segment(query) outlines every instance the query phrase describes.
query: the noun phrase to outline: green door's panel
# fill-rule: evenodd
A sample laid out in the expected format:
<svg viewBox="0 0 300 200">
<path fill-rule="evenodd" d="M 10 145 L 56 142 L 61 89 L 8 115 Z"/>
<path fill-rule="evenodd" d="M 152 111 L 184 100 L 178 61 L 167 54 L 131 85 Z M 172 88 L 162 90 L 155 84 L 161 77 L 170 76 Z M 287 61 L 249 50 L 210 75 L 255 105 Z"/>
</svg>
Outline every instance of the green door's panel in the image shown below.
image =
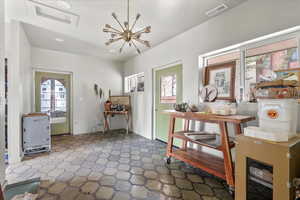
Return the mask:
<svg viewBox="0 0 300 200">
<path fill-rule="evenodd" d="M 51 124 L 51 135 L 69 134 L 70 132 L 70 75 L 66 74 L 62 74 L 43 72 L 36 72 L 35 75 L 35 108 L 36 112 L 41 112 L 41 93 L 40 95 L 41 87 L 41 83 L 42 79 L 48 78 L 49 79 L 56 79 L 61 80 L 63 79 L 65 84 L 64 85 L 66 89 L 66 95 L 67 99 L 66 106 L 67 106 L 66 121 L 63 123 L 59 123 Z"/>
<path fill-rule="evenodd" d="M 156 133 L 156 139 L 158 139 L 162 141 L 167 142 L 168 138 L 169 126 L 169 122 L 170 118 L 169 115 L 163 114 L 162 113 L 163 110 L 168 110 L 173 109 L 173 104 L 163 103 L 160 102 L 161 87 L 160 82 L 161 84 L 161 77 L 164 76 L 172 75 L 176 74 L 176 103 L 181 103 L 182 101 L 182 65 L 175 65 L 177 66 L 170 67 L 165 69 L 159 70 L 155 72 L 155 87 L 156 85 L 155 92 L 155 97 L 156 95 L 155 104 L 155 109 L 156 121 L 155 125 L 156 125 L 155 129 Z M 178 120 L 177 118 L 175 126 L 175 130 L 178 131 L 183 129 L 183 120 Z M 181 146 L 181 140 L 175 139 L 174 144 L 179 147 Z"/>
</svg>

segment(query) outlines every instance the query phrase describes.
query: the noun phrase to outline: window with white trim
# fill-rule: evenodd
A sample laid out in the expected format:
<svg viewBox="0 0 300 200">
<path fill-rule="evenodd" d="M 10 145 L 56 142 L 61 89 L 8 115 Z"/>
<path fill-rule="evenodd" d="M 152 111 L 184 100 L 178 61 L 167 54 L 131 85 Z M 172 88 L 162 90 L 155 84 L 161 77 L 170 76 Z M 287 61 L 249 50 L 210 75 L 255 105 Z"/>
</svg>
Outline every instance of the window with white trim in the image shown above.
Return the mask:
<svg viewBox="0 0 300 200">
<path fill-rule="evenodd" d="M 137 73 L 139 74 L 135 74 L 128 76 L 127 75 L 124 79 L 124 93 L 132 93 L 137 91 L 140 92 L 144 91 L 144 73 Z"/>
<path fill-rule="evenodd" d="M 266 81 L 279 76 L 279 72 L 294 70 L 300 70 L 299 55 L 299 51 L 298 44 L 300 44 L 300 32 L 298 37 L 294 35 L 282 35 L 276 38 L 271 38 L 255 43 L 250 43 L 246 45 L 217 54 L 204 57 L 204 66 L 206 66 L 234 61 L 236 61 L 236 87 L 235 96 L 238 98 L 240 94 L 248 101 L 251 97 L 251 90 L 256 82 Z"/>
</svg>

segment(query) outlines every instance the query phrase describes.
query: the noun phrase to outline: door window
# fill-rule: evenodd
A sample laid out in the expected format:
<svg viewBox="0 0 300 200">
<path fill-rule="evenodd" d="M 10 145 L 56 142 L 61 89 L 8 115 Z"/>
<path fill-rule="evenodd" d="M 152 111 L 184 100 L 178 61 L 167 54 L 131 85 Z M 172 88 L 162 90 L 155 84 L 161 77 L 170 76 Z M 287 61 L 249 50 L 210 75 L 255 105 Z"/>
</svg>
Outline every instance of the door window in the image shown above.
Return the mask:
<svg viewBox="0 0 300 200">
<path fill-rule="evenodd" d="M 163 76 L 161 77 L 160 92 L 160 102 L 163 103 L 176 103 L 176 75 L 174 74 L 175 75 L 171 75 Z"/>
<path fill-rule="evenodd" d="M 67 91 L 63 83 L 64 82 L 63 80 L 49 79 L 47 80 L 42 80 L 41 86 L 41 112 L 45 112 L 50 114 L 51 117 L 64 117 L 66 116 L 67 106 L 67 97 L 66 93 Z"/>
</svg>

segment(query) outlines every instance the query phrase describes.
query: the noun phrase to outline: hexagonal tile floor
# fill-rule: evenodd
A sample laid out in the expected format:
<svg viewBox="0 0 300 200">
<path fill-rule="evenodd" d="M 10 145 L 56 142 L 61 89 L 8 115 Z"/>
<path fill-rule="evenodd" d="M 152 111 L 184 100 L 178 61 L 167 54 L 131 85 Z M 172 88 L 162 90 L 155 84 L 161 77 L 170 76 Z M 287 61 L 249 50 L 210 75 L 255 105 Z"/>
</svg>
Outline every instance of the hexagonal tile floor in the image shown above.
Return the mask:
<svg viewBox="0 0 300 200">
<path fill-rule="evenodd" d="M 178 199 L 191 200 L 218 200 L 225 199 L 231 200 L 232 198 L 227 191 L 225 182 L 179 161 L 173 160 L 171 164 L 167 165 L 164 160 L 166 146 L 163 142 L 149 140 L 134 134 L 124 135 L 120 130 L 105 134 L 92 134 L 76 136 L 56 136 L 52 138 L 52 152 L 26 157 L 25 161 L 15 165 L 10 165 L 7 169 L 7 179 L 9 183 L 13 183 L 37 177 L 41 177 L 42 182 L 39 192 L 39 199 L 48 200 L 92 200 L 96 199 L 103 200 L 137 200 L 141 199 L 150 200 L 174 200 Z"/>
</svg>

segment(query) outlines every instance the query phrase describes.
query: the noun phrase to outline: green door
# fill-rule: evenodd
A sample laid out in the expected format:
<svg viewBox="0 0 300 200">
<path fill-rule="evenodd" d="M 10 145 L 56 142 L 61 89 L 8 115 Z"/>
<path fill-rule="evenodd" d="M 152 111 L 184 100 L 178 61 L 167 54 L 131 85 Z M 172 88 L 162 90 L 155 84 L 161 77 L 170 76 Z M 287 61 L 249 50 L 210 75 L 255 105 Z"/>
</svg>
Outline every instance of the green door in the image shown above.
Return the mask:
<svg viewBox="0 0 300 200">
<path fill-rule="evenodd" d="M 156 95 L 155 102 L 155 116 L 156 114 L 155 123 L 155 129 L 156 139 L 167 142 L 168 138 L 169 122 L 169 116 L 165 114 L 161 114 L 163 110 L 168 110 L 173 109 L 173 104 L 178 103 L 182 103 L 182 65 L 177 65 L 172 67 L 171 67 L 160 70 L 155 71 L 155 97 Z M 183 124 L 182 120 L 176 120 L 175 130 L 182 130 Z M 181 143 L 177 140 L 175 140 L 175 145 L 179 146 Z"/>
<path fill-rule="evenodd" d="M 35 72 L 35 106 L 36 112 L 42 112 L 50 114 L 51 131 L 51 135 L 70 134 L 70 75 L 66 74 L 51 73 L 45 72 Z"/>
</svg>

